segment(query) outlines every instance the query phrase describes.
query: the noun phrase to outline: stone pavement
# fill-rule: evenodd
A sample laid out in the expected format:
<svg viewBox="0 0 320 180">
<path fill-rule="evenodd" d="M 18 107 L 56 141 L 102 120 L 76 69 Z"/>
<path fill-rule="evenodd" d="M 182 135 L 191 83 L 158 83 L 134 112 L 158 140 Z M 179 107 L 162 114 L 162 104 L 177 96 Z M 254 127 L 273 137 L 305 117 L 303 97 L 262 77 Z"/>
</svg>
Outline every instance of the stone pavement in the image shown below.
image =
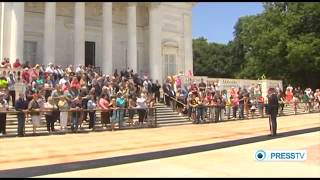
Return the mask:
<svg viewBox="0 0 320 180">
<path fill-rule="evenodd" d="M 261 166 L 262 162 L 255 162 L 253 158 L 254 151 L 261 148 L 268 149 L 299 149 L 309 148 L 310 154 L 318 154 L 320 141 L 319 135 L 320 125 L 320 113 L 282 117 L 278 118 L 278 138 L 273 138 L 266 136 L 269 132 L 268 118 L 261 119 L 237 121 L 232 121 L 214 124 L 189 125 L 148 129 L 131 130 L 110 132 L 93 132 L 86 134 L 72 134 L 37 137 L 12 138 L 0 139 L 0 177 L 5 175 L 24 176 L 39 176 L 48 174 L 54 176 L 102 176 L 106 177 L 113 176 L 149 176 L 158 177 L 168 176 L 173 177 L 186 176 L 255 176 L 274 175 L 267 172 L 287 164 L 281 162 L 263 163 L 266 168 L 266 172 L 262 169 L 252 172 L 252 167 Z M 303 164 L 291 165 L 295 168 L 310 169 L 309 176 L 319 176 L 319 156 L 313 156 Z M 186 148 L 181 150 L 166 152 L 167 150 Z M 195 149 L 201 149 L 195 154 L 189 154 L 184 152 L 196 153 Z M 148 161 L 138 162 L 140 157 Z M 314 133 L 298 135 L 309 131 Z M 300 175 L 297 170 L 291 173 Z M 142 154 L 160 151 L 154 154 Z M 283 176 L 291 176 L 285 172 Z M 130 164 L 121 165 L 121 162 Z M 286 132 L 296 132 L 290 134 Z M 96 168 L 86 171 L 90 168 Z"/>
<path fill-rule="evenodd" d="M 310 133 L 272 140 L 233 147 L 186 155 L 147 161 L 99 168 L 46 175 L 39 177 L 320 177 L 320 143 L 313 141 L 320 137 L 320 132 L 313 132 L 315 133 Z M 304 162 L 259 162 L 254 160 L 254 152 L 259 149 L 270 150 L 274 149 L 275 150 L 283 149 L 290 150 L 307 150 L 308 160 Z"/>
</svg>

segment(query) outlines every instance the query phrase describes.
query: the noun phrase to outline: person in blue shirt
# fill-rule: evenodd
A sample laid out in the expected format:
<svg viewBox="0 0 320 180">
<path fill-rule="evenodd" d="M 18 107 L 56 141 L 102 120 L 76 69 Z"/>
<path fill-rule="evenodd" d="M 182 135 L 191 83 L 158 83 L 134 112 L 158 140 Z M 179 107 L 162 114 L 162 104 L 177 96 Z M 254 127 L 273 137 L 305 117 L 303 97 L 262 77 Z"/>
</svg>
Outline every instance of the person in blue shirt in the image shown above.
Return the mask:
<svg viewBox="0 0 320 180">
<path fill-rule="evenodd" d="M 88 96 L 87 109 L 90 110 L 89 113 L 90 120 L 89 121 L 89 129 L 93 128 L 92 129 L 94 130 L 95 129 L 96 115 L 96 110 L 95 112 L 96 106 L 97 106 L 96 101 L 93 95 L 90 95 Z"/>
<path fill-rule="evenodd" d="M 123 108 L 125 108 L 125 100 L 121 92 L 118 92 L 117 95 L 116 102 L 116 106 L 121 109 L 117 109 L 116 112 L 116 117 L 118 121 L 119 125 L 119 127 L 122 127 L 123 126 L 124 110 Z"/>
</svg>

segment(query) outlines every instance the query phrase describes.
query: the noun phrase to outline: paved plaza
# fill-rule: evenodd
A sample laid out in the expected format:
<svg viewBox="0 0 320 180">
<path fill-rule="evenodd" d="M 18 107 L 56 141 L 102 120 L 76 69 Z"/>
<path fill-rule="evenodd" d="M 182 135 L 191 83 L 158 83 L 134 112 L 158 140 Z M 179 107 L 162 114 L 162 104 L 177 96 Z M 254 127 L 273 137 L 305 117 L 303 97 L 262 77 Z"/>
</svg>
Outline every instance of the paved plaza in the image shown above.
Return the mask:
<svg viewBox="0 0 320 180">
<path fill-rule="evenodd" d="M 214 124 L 188 125 L 147 129 L 129 130 L 110 132 L 94 132 L 82 134 L 72 134 L 17 138 L 0 138 L 0 176 L 37 177 L 266 177 L 320 177 L 320 113 L 302 115 L 278 117 L 278 130 L 279 136 L 275 138 L 268 136 L 269 132 L 268 118 L 261 119 L 223 122 Z M 259 162 L 254 159 L 254 152 L 259 149 L 272 150 L 306 150 L 308 155 L 307 160 L 302 162 Z"/>
</svg>

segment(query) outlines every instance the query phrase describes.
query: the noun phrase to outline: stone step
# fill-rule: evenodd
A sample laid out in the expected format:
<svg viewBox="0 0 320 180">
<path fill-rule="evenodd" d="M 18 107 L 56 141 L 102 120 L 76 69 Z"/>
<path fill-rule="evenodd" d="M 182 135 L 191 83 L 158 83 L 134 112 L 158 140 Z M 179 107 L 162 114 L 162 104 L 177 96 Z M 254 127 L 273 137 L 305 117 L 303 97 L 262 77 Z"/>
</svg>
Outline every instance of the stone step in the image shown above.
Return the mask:
<svg viewBox="0 0 320 180">
<path fill-rule="evenodd" d="M 191 121 L 187 119 L 184 119 L 180 120 L 173 120 L 175 121 L 169 120 L 163 120 L 159 121 L 161 120 L 157 121 L 158 126 L 159 125 L 167 124 L 180 123 L 187 123 L 191 122 Z"/>
<path fill-rule="evenodd" d="M 177 123 L 168 123 L 159 125 L 159 127 L 163 127 L 176 126 L 190 125 L 193 123 L 191 122 L 185 122 L 183 123 L 179 122 Z"/>
</svg>

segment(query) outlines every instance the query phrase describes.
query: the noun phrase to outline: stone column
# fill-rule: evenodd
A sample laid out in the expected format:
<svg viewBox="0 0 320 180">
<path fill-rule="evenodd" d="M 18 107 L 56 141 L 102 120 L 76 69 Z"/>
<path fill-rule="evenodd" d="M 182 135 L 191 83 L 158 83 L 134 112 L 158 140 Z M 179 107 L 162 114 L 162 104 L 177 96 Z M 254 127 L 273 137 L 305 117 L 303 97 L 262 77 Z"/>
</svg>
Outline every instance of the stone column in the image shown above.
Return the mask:
<svg viewBox="0 0 320 180">
<path fill-rule="evenodd" d="M 14 63 L 16 58 L 19 58 L 23 63 L 23 56 L 24 36 L 24 2 L 14 2 L 12 3 L 11 26 L 11 39 L 10 58 L 10 62 L 13 63 Z"/>
<path fill-rule="evenodd" d="M 74 63 L 75 69 L 79 64 L 84 65 L 85 65 L 85 2 L 77 2 L 75 3 L 74 20 Z"/>
<path fill-rule="evenodd" d="M 10 54 L 11 40 L 11 24 L 12 6 L 12 2 L 4 2 L 4 19 L 3 26 L 4 24 L 3 31 L 3 46 L 2 53 L 3 57 L 10 58 Z M 11 63 L 15 61 L 10 59 L 10 61 Z"/>
<path fill-rule="evenodd" d="M 44 30 L 44 56 L 43 63 L 46 65 L 50 63 L 55 63 L 55 32 L 56 12 L 56 3 L 54 2 L 45 2 L 45 11 Z"/>
<path fill-rule="evenodd" d="M 184 69 L 185 73 L 190 70 L 192 70 L 191 71 L 193 75 L 193 59 L 192 42 L 192 18 L 190 13 L 190 15 L 188 14 L 189 15 L 184 15 L 184 44 L 185 50 L 184 48 L 185 59 L 184 64 L 185 62 Z"/>
<path fill-rule="evenodd" d="M 4 4 L 6 3 L 2 2 L 1 1 L 0 7 L 1 5 L 0 12 L 1 10 L 0 17 L 1 17 L 0 20 L 1 24 L 0 25 L 1 26 L 0 29 L 0 60 L 4 59 L 3 58 L 3 37 L 4 21 Z"/>
<path fill-rule="evenodd" d="M 159 5 L 150 5 L 149 8 L 149 57 L 150 63 L 149 61 L 150 71 L 150 75 L 154 82 L 157 80 L 161 83 L 162 83 L 163 77 L 163 69 L 161 51 L 161 15 L 159 9 Z"/>
<path fill-rule="evenodd" d="M 102 58 L 102 69 L 103 73 L 111 75 L 112 73 L 113 75 L 113 68 L 112 49 L 112 24 L 112 2 L 103 2 L 103 25 L 102 34 L 103 40 L 102 45 L 103 43 Z"/>
<path fill-rule="evenodd" d="M 128 66 L 131 70 L 132 68 L 134 72 L 137 72 L 137 39 L 136 20 L 136 3 L 128 3 L 127 11 L 128 33 L 128 51 L 127 55 L 128 62 Z"/>
</svg>

